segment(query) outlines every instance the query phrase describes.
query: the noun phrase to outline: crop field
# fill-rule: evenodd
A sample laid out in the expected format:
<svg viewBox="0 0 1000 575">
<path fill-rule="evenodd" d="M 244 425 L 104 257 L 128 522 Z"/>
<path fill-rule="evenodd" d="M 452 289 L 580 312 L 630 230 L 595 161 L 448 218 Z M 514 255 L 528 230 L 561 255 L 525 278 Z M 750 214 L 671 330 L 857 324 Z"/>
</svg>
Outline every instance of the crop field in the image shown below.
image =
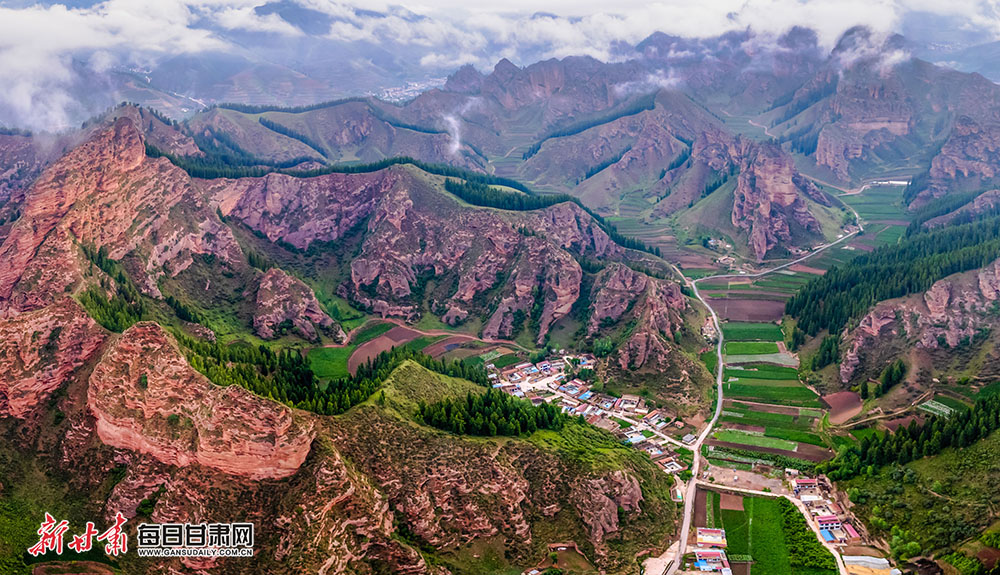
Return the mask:
<svg viewBox="0 0 1000 575">
<path fill-rule="evenodd" d="M 502 369 L 511 365 L 519 363 L 520 359 L 518 355 L 512 353 L 501 356 L 490 362 L 490 363 L 494 364 L 497 369 Z"/>
<path fill-rule="evenodd" d="M 760 409 L 768 406 L 751 406 L 735 402 L 727 402 L 720 421 L 768 427 L 793 429 L 807 431 L 814 427 L 815 418 L 801 413 L 809 410 L 793 407 L 783 408 L 784 413 L 776 413 Z"/>
<path fill-rule="evenodd" d="M 793 368 L 798 366 L 798 361 L 796 357 L 786 352 L 780 353 L 750 354 L 727 354 L 726 363 L 737 364 L 760 363 L 770 363 Z"/>
<path fill-rule="evenodd" d="M 728 543 L 727 554 L 731 556 L 748 555 L 753 559 L 752 574 L 757 575 L 832 575 L 837 572 L 834 558 L 818 540 L 804 518 L 792 504 L 783 498 L 749 497 L 742 498 L 743 510 L 723 508 L 719 514 Z"/>
<path fill-rule="evenodd" d="M 727 379 L 733 377 L 741 378 L 764 379 L 787 379 L 798 380 L 798 371 L 794 368 L 786 367 L 770 364 L 749 364 L 738 367 L 727 367 L 725 371 L 725 375 Z"/>
<path fill-rule="evenodd" d="M 780 352 L 776 343 L 770 342 L 746 341 L 732 341 L 725 344 L 725 353 L 732 355 L 774 354 Z"/>
<path fill-rule="evenodd" d="M 762 447 L 794 451 L 798 448 L 798 443 L 777 438 L 768 437 L 736 430 L 724 429 L 714 433 L 713 437 L 718 440 L 732 443 L 736 443 L 749 446 Z"/>
<path fill-rule="evenodd" d="M 781 341 L 785 338 L 780 327 L 772 323 L 740 322 L 726 322 L 721 325 L 725 341 L 757 341 L 774 342 Z"/>
<path fill-rule="evenodd" d="M 864 220 L 868 222 L 891 220 L 905 220 L 909 219 L 903 199 L 904 186 L 875 186 L 865 190 L 861 193 L 852 195 L 840 195 L 839 198 L 857 211 L 859 216 Z"/>
<path fill-rule="evenodd" d="M 775 403 L 781 405 L 813 407 L 817 407 L 821 405 L 819 398 L 814 392 L 802 385 L 789 386 L 759 385 L 747 385 L 738 381 L 724 383 L 724 392 L 726 397 L 756 401 L 764 403 Z"/>
</svg>

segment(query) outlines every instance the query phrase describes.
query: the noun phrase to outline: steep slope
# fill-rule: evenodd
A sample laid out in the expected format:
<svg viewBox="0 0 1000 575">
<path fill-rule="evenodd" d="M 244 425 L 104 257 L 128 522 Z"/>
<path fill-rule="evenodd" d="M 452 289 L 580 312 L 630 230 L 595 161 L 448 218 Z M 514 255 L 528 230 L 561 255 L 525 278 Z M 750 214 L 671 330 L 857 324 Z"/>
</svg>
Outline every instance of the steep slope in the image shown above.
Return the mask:
<svg viewBox="0 0 1000 575">
<path fill-rule="evenodd" d="M 340 335 L 309 286 L 276 267 L 264 274 L 251 267 L 237 237 L 246 227 L 260 233 L 253 238 L 295 256 L 338 253 L 330 247 L 361 228 L 360 251 L 347 261 L 346 297 L 403 306 L 418 301 L 419 270 L 430 269 L 457 282 L 442 290 L 451 308 L 496 303 L 488 316 L 500 334 L 517 314 L 537 309 L 540 332 L 568 313 L 581 292 L 581 257 L 629 262 L 643 258 L 616 245 L 592 218 L 571 202 L 525 213 L 471 207 L 442 192 L 439 181 L 409 165 L 358 176 L 341 174 L 306 179 L 275 175 L 255 179 L 196 181 L 164 158 L 146 157 L 143 130 L 150 120 L 128 106 L 117 111 L 90 139 L 49 168 L 25 195 L 21 213 L 0 247 L 0 334 L 0 361 L 6 368 L 0 379 L 0 500 L 26 510 L 16 522 L 18 541 L 33 536 L 23 521 L 47 510 L 78 524 L 85 518 L 107 520 L 120 511 L 130 518 L 129 529 L 148 517 L 157 522 L 248 520 L 257 524 L 257 556 L 241 562 L 222 559 L 121 559 L 126 573 L 299 573 L 481 573 L 478 563 L 457 561 L 446 568 L 425 559 L 423 547 L 470 557 L 469 547 L 484 543 L 510 549 L 514 565 L 536 565 L 550 541 L 576 540 L 603 570 L 632 573 L 636 552 L 663 546 L 674 525 L 668 477 L 641 454 L 590 428 L 573 422 L 564 431 L 511 440 L 470 441 L 415 425 L 409 413 L 369 403 L 336 419 L 296 410 L 233 385 L 219 388 L 195 370 L 171 331 L 210 342 L 217 335 L 252 341 L 251 326 L 264 336 L 287 322 L 304 337 Z M 675 282 L 651 278 L 617 263 L 649 285 L 636 309 L 649 309 L 663 339 L 679 324 L 686 304 Z M 100 327 L 81 305 L 105 298 L 109 307 L 130 300 L 113 323 L 120 335 Z M 580 444 L 608 456 L 600 461 L 580 461 Z M 406 380 L 439 376 L 407 363 Z M 217 299 L 217 284 L 242 286 L 229 300 Z M 20 548 L 8 559 L 22 571 Z M 497 278 L 497 270 L 512 268 L 510 277 Z"/>
<path fill-rule="evenodd" d="M 994 330 L 998 324 L 996 312 L 1000 295 L 1000 261 L 995 261 L 983 269 L 950 276 L 937 282 L 926 292 L 905 298 L 881 302 L 862 318 L 858 326 L 846 335 L 846 350 L 840 368 L 840 381 L 847 383 L 869 377 L 877 377 L 890 361 L 904 353 L 920 373 L 913 377 L 926 385 L 931 378 L 959 374 L 968 374 L 987 380 L 1000 369 L 1000 357 L 996 356 Z"/>
<path fill-rule="evenodd" d="M 962 73 L 909 57 L 901 38 L 880 39 L 870 30 L 859 28 L 847 31 L 817 74 L 794 91 L 789 101 L 762 115 L 771 126 L 770 133 L 813 159 L 816 165 L 844 182 L 896 175 L 919 176 L 911 195 L 918 206 L 949 191 L 983 186 L 995 177 L 990 155 L 996 147 L 997 109 L 1000 104 L 1000 88 L 979 75 Z"/>
</svg>

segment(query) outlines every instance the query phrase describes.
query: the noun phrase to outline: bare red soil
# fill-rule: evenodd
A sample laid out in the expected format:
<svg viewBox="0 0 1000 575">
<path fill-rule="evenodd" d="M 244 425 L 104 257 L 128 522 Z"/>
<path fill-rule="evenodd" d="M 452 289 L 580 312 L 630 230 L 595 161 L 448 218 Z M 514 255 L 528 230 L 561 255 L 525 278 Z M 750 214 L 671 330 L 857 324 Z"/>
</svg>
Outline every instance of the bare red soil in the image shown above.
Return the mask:
<svg viewBox="0 0 1000 575">
<path fill-rule="evenodd" d="M 831 423 L 836 424 L 840 424 L 845 422 L 859 414 L 862 409 L 862 401 L 858 393 L 848 391 L 844 391 L 820 397 L 830 408 L 830 413 L 829 418 Z"/>
</svg>

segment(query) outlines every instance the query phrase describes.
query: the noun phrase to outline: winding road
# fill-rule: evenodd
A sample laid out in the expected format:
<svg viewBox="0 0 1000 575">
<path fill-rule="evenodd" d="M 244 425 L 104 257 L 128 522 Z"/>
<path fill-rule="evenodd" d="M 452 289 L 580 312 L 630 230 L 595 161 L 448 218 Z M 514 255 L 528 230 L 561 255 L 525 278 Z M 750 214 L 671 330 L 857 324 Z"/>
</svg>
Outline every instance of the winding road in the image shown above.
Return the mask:
<svg viewBox="0 0 1000 575">
<path fill-rule="evenodd" d="M 717 333 L 716 353 L 717 357 L 716 383 L 717 389 L 717 400 L 712 418 L 690 447 L 694 452 L 692 467 L 692 478 L 688 483 L 684 498 L 684 508 L 677 553 L 663 575 L 674 575 L 680 567 L 681 559 L 685 553 L 690 530 L 702 458 L 700 454 L 703 443 L 711 433 L 721 414 L 724 400 L 723 391 L 724 360 L 723 355 L 724 338 L 719 319 L 715 310 L 701 294 L 697 287 L 698 282 L 715 279 L 732 278 L 756 278 L 782 270 L 808 259 L 853 237 L 863 229 L 861 221 L 856 212 L 854 212 L 859 229 L 836 240 L 823 245 L 804 256 L 780 265 L 753 274 L 722 274 L 704 277 L 694 280 L 686 279 L 688 285 L 692 288 L 694 295 L 706 308 L 710 314 Z M 838 563 L 841 568 L 841 573 L 846 573 L 838 554 Z M 853 208 L 844 204 L 853 212 Z M 675 271 L 681 272 L 675 267 Z"/>
</svg>

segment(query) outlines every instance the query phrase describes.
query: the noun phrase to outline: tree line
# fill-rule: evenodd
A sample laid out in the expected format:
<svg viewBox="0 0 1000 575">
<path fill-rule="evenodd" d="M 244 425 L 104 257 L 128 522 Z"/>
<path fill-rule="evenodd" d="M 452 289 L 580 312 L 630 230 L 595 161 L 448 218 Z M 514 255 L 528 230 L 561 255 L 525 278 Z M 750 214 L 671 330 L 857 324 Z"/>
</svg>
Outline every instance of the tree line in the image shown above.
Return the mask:
<svg viewBox="0 0 1000 575">
<path fill-rule="evenodd" d="M 301 113 L 333 107 L 343 104 L 353 102 L 359 102 L 368 103 L 368 97 L 350 97 L 337 100 L 328 101 L 309 105 L 295 106 L 263 105 L 258 105 L 238 103 L 219 103 L 215 107 L 222 109 L 227 109 L 247 114 L 260 114 L 268 112 Z"/>
<path fill-rule="evenodd" d="M 412 360 L 430 370 L 454 377 L 464 378 L 486 387 L 488 379 L 482 369 L 459 362 L 444 362 L 415 351 L 401 348 L 384 352 L 359 367 L 355 375 L 332 380 L 322 389 L 307 359 L 295 348 L 276 352 L 266 346 L 234 345 L 197 340 L 180 333 L 174 333 L 192 367 L 219 386 L 238 385 L 256 394 L 293 407 L 325 415 L 339 414 L 368 399 L 403 361 Z"/>
<path fill-rule="evenodd" d="M 456 180 L 448 177 L 445 181 L 445 190 L 466 202 L 475 206 L 495 208 L 514 211 L 528 211 L 542 209 L 564 202 L 572 202 L 573 198 L 565 194 L 541 195 L 531 195 L 507 192 L 483 183 Z"/>
<path fill-rule="evenodd" d="M 78 296 L 78 300 L 91 317 L 108 330 L 120 333 L 142 319 L 146 310 L 141 294 L 119 263 L 108 256 L 107 248 L 103 246 L 98 249 L 88 244 L 82 244 L 81 249 L 90 262 L 106 274 L 100 278 L 99 285 L 90 285 Z M 106 295 L 114 288 L 110 300 Z M 108 277 L 113 278 L 114 286 L 108 281 Z"/>
<path fill-rule="evenodd" d="M 904 465 L 919 458 L 937 454 L 949 447 L 964 448 L 986 437 L 1000 426 L 1000 395 L 993 395 L 985 398 L 981 398 L 969 409 L 956 411 L 945 417 L 931 415 L 923 425 L 918 425 L 914 419 L 908 427 L 901 427 L 894 433 L 883 436 L 866 436 L 862 441 L 843 450 L 832 460 L 819 464 L 818 471 L 824 472 L 833 480 L 845 480 L 863 473 L 872 474 L 883 465 L 894 464 Z"/>
<path fill-rule="evenodd" d="M 515 436 L 532 433 L 540 429 L 561 430 L 567 418 L 557 406 L 547 403 L 536 406 L 527 401 L 521 400 L 495 389 L 488 389 L 485 394 L 468 393 L 464 400 L 453 400 L 449 398 L 430 404 L 420 401 L 417 410 L 418 419 L 431 426 L 454 433 L 483 436 Z"/>
<path fill-rule="evenodd" d="M 537 154 L 544 142 L 550 139 L 570 136 L 578 134 L 591 128 L 646 111 L 655 108 L 656 91 L 638 98 L 630 104 L 602 115 L 582 120 L 576 121 L 554 129 L 530 146 L 528 150 L 522 155 L 522 159 L 526 160 Z"/>
<path fill-rule="evenodd" d="M 631 146 L 627 146 L 618 153 L 591 167 L 586 170 L 583 180 L 578 180 L 577 183 L 584 180 L 589 179 L 609 167 L 619 162 L 625 154 L 632 150 Z"/>
<path fill-rule="evenodd" d="M 883 246 L 868 254 L 859 256 L 841 266 L 835 266 L 825 274 L 812 280 L 801 288 L 786 304 L 786 313 L 798 318 L 798 326 L 812 336 L 825 329 L 836 335 L 849 321 L 859 318 L 874 304 L 880 301 L 926 291 L 935 282 L 949 275 L 982 267 L 1000 257 L 1000 217 L 991 217 L 981 221 L 921 232 L 906 238 L 899 244 Z"/>
<path fill-rule="evenodd" d="M 288 127 L 264 117 L 260 117 L 258 120 L 260 124 L 270 130 L 301 142 L 315 151 L 325 158 L 327 157 L 327 153 L 321 145 L 306 135 Z"/>
</svg>

